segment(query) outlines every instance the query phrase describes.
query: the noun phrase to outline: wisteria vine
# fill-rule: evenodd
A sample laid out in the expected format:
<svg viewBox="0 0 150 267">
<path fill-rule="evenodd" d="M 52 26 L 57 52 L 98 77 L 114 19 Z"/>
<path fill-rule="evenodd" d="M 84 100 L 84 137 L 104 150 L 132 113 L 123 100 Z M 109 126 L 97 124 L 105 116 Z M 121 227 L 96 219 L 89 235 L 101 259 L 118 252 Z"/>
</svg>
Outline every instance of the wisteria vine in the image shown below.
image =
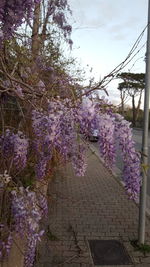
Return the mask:
<svg viewBox="0 0 150 267">
<path fill-rule="evenodd" d="M 118 114 L 115 115 L 116 120 L 115 127 L 115 132 L 116 136 L 119 141 L 119 145 L 120 145 L 123 157 L 124 168 L 123 173 L 123 178 L 127 192 L 131 199 L 136 199 L 140 191 L 141 179 L 141 169 L 140 167 L 141 157 L 140 153 L 136 151 L 135 146 L 135 144 L 132 138 L 132 130 L 130 127 L 130 123 L 125 120 L 124 120 L 122 116 Z"/>
<path fill-rule="evenodd" d="M 0 3 L 0 41 L 7 39 L 8 39 L 13 36 L 13 35 L 16 30 L 23 22 L 24 17 L 26 17 L 28 20 L 32 18 L 33 16 L 33 11 L 35 4 L 40 2 L 40 0 L 25 0 L 27 1 L 21 0 L 2 0 Z"/>
<path fill-rule="evenodd" d="M 42 77 L 41 73 L 34 73 L 32 77 L 32 67 L 25 67 L 21 73 L 16 71 L 18 62 L 11 71 L 5 65 L 7 58 L 1 57 L 2 74 L 1 81 L 2 79 L 1 87 L 3 91 L 0 95 L 0 102 L 3 116 L 5 112 L 4 106 L 9 98 L 15 107 L 19 106 L 18 118 L 23 112 L 22 119 L 16 128 L 9 118 L 2 119 L 2 126 L 0 129 L 0 202 L 1 206 L 0 229 L 0 261 L 8 257 L 13 243 L 13 237 L 14 233 L 25 239 L 25 244 L 24 267 L 32 267 L 34 262 L 36 246 L 40 240 L 44 232 L 40 225 L 43 217 L 47 216 L 48 212 L 47 197 L 38 189 L 37 184 L 41 185 L 48 181 L 50 173 L 54 171 L 54 165 L 60 163 L 71 163 L 75 172 L 76 176 L 84 176 L 86 171 L 87 165 L 86 153 L 87 148 L 81 137 L 81 133 L 87 137 L 92 130 L 97 129 L 99 137 L 99 150 L 107 168 L 111 169 L 115 166 L 116 144 L 117 139 L 122 152 L 124 165 L 123 176 L 127 193 L 131 199 L 137 199 L 139 192 L 141 183 L 140 162 L 140 155 L 136 152 L 129 123 L 124 118 L 117 114 L 113 113 L 108 102 L 101 98 L 97 103 L 87 99 L 76 100 L 76 90 L 72 91 L 67 89 L 71 86 L 72 79 L 66 74 L 62 72 L 61 76 L 55 74 L 54 68 L 45 63 L 45 58 L 38 55 L 33 65 L 40 69 L 47 77 L 51 76 L 48 81 Z M 15 32 L 25 19 L 28 22 L 32 21 L 35 6 L 39 5 L 41 0 L 0 0 L 0 50 L 2 42 L 13 37 Z M 50 16 L 53 23 L 62 31 L 65 38 L 69 44 L 73 44 L 70 38 L 72 27 L 68 24 L 65 11 L 71 12 L 67 0 L 49 0 L 47 3 L 47 16 Z M 50 94 L 49 85 L 51 83 L 51 91 L 56 88 L 58 93 L 55 92 L 54 96 Z M 17 81 L 14 76 L 15 70 L 17 73 Z M 5 120 L 9 122 L 5 126 Z M 31 172 L 34 178 L 32 181 Z M 21 107 L 17 104 L 21 102 Z M 28 84 L 24 83 L 28 80 Z"/>
<path fill-rule="evenodd" d="M 11 161 L 16 170 L 22 170 L 26 168 L 28 160 L 28 146 L 32 144 L 32 150 L 35 156 L 35 177 L 41 181 L 46 179 L 49 166 L 53 157 L 56 152 L 60 154 L 62 159 L 66 162 L 71 162 L 77 176 L 84 176 L 87 167 L 86 156 L 86 146 L 81 140 L 80 133 L 88 133 L 93 127 L 97 127 L 99 134 L 99 143 L 100 153 L 103 158 L 105 163 L 108 168 L 112 169 L 115 163 L 116 140 L 119 140 L 119 144 L 122 151 L 124 165 L 123 178 L 125 183 L 125 187 L 131 199 L 136 199 L 138 196 L 141 182 L 140 165 L 140 158 L 134 147 L 130 125 L 123 117 L 109 110 L 103 114 L 103 103 L 98 105 L 89 101 L 86 103 L 77 102 L 73 104 L 71 100 L 67 99 L 63 100 L 57 98 L 48 102 L 47 109 L 33 110 L 32 117 L 33 139 L 29 141 L 22 132 L 14 133 L 9 129 L 6 130 L 5 134 L 1 135 L 0 142 L 0 147 L 1 155 L 5 160 L 5 167 Z M 39 227 L 41 219 L 47 212 L 47 202 L 45 197 L 39 196 L 29 188 L 20 187 L 17 189 L 13 189 L 11 193 L 12 197 L 12 213 L 15 223 L 15 232 L 21 235 L 25 233 L 28 237 L 28 244 L 25 256 L 25 266 L 32 266 L 34 257 L 35 249 L 37 242 L 40 238 L 43 232 Z M 5 170 L 3 182 L 1 178 L 1 184 L 3 187 L 6 181 L 10 182 L 9 176 Z M 2 251 L 4 249 L 1 244 Z"/>
<path fill-rule="evenodd" d="M 32 20 L 34 16 L 34 9 L 36 5 L 40 4 L 41 0 L 1 0 L 0 5 L 0 46 L 4 40 L 7 40 L 13 37 L 15 33 L 19 26 L 21 26 L 23 22 L 28 21 L 28 22 Z M 47 15 L 48 17 L 52 17 L 53 22 L 60 28 L 63 33 L 64 36 L 69 44 L 72 45 L 72 41 L 70 37 L 72 31 L 72 27 L 68 24 L 65 13 L 66 10 L 71 13 L 71 11 L 67 0 L 49 0 L 47 3 Z"/>
</svg>

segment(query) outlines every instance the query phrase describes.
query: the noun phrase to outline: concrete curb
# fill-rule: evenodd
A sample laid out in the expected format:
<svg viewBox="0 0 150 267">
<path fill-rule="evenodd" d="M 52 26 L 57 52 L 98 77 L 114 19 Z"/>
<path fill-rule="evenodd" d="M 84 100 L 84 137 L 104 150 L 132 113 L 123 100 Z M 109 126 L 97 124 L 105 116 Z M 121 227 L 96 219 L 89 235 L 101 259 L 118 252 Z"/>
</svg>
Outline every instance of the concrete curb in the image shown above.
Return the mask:
<svg viewBox="0 0 150 267">
<path fill-rule="evenodd" d="M 115 170 L 113 171 L 110 170 L 111 173 L 117 182 L 123 187 L 125 186 L 124 182 L 120 180 L 122 179 L 120 178 L 122 173 L 120 169 L 116 167 L 115 166 Z M 101 157 L 97 150 L 93 145 L 88 143 L 88 146 L 92 152 L 92 153 L 96 155 L 96 157 L 98 157 L 100 161 L 104 164 L 104 160 Z M 147 203 L 146 214 L 149 219 L 150 219 L 150 196 L 147 195 Z M 136 201 L 134 201 L 137 206 L 139 206 L 139 199 Z"/>
</svg>

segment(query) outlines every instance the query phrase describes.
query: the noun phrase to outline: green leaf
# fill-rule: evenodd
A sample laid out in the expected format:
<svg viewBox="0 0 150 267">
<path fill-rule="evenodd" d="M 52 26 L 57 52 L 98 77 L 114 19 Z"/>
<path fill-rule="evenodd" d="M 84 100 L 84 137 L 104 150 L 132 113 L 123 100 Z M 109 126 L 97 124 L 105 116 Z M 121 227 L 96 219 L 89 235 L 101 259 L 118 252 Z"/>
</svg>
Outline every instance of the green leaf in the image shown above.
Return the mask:
<svg viewBox="0 0 150 267">
<path fill-rule="evenodd" d="M 46 234 L 49 240 L 54 241 L 58 241 L 59 240 L 51 231 L 49 227 L 49 225 L 46 233 Z"/>
</svg>

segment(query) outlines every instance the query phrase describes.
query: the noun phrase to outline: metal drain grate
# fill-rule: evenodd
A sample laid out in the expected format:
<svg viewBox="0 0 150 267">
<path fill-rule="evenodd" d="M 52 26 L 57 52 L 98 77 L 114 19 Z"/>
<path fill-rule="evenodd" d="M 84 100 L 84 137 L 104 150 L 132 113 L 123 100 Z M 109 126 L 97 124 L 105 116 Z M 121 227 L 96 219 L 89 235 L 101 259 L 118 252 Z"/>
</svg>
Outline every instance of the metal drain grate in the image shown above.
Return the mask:
<svg viewBox="0 0 150 267">
<path fill-rule="evenodd" d="M 93 260 L 95 266 L 96 265 L 127 265 L 132 264 L 132 263 L 131 259 L 122 243 L 116 240 L 89 240 L 89 244 Z"/>
</svg>

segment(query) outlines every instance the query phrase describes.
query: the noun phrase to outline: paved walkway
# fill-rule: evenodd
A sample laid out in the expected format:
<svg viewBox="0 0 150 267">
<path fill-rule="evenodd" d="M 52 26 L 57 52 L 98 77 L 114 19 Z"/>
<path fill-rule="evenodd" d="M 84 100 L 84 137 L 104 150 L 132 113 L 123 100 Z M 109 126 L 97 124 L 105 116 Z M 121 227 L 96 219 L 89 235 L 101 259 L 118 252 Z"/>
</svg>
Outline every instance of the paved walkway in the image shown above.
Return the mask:
<svg viewBox="0 0 150 267">
<path fill-rule="evenodd" d="M 35 267 L 40 267 L 92 267 L 94 266 L 91 254 L 89 249 L 88 240 L 97 239 L 102 239 L 106 240 L 113 239 L 121 241 L 123 243 L 132 259 L 133 263 L 132 265 L 116 265 L 114 266 L 143 267 L 150 267 L 150 254 L 144 257 L 142 253 L 134 250 L 130 244 L 130 240 L 137 239 L 138 219 L 138 208 L 134 202 L 128 199 L 123 188 L 112 175 L 103 165 L 97 157 L 89 150 L 88 161 L 88 168 L 85 177 L 76 177 L 69 163 L 65 170 L 59 170 L 56 178 L 51 183 L 49 187 L 49 210 L 48 221 L 46 222 L 47 232 L 38 248 Z M 150 241 L 150 222 L 147 218 L 146 225 L 146 237 L 147 241 Z M 106 267 L 113 267 L 113 265 L 109 266 Z"/>
</svg>

